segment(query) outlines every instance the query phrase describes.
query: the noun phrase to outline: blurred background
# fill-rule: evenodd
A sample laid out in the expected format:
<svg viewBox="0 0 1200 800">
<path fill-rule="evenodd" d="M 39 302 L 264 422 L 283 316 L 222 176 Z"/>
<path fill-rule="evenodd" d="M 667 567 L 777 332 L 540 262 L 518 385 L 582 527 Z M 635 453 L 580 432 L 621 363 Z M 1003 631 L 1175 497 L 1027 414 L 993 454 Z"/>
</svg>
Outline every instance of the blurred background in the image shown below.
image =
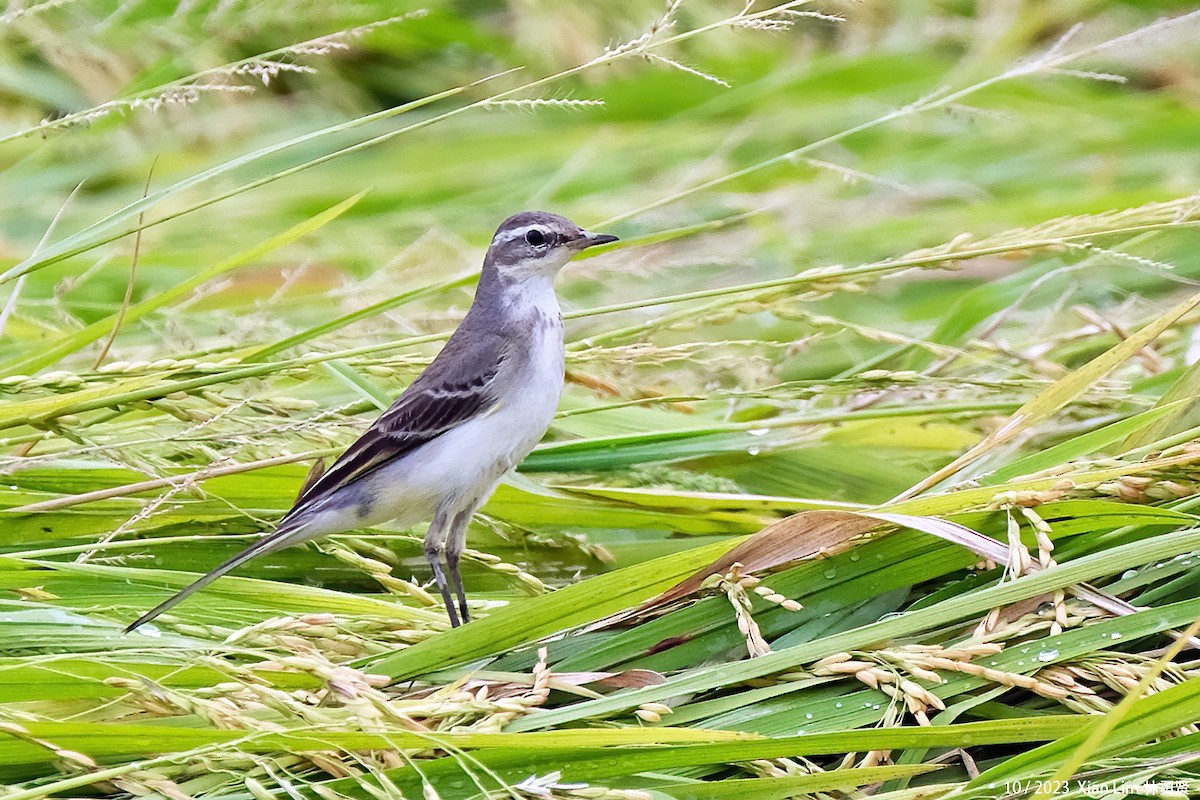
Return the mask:
<svg viewBox="0 0 1200 800">
<path fill-rule="evenodd" d="M 1082 216 L 1179 200 L 1195 193 L 1200 178 L 1200 20 L 1187 2 L 11 2 L 0 17 L 0 264 L 9 301 L 1 346 L 10 506 L 346 443 L 434 354 L 471 300 L 473 275 L 496 224 L 527 207 L 562 213 L 623 238 L 622 245 L 572 265 L 559 284 L 569 322 L 571 383 L 548 445 L 525 466 L 535 482 L 503 490 L 475 536 L 517 564 L 559 563 L 538 573 L 548 582 L 691 545 L 693 537 L 754 529 L 778 511 L 700 518 L 692 509 L 659 514 L 627 499 L 582 507 L 546 486 L 728 491 L 833 502 L 881 503 L 959 453 L 1055 378 L 1113 344 L 1200 278 L 1195 230 L 1169 225 L 1186 217 L 1188 202 L 1082 222 L 1036 227 L 1068 215 Z M 61 548 L 118 564 L 195 568 L 240 545 L 288 506 L 311 458 L 204 483 L 204 489 L 153 486 L 146 493 L 27 519 L 14 547 Z M 1126 372 L 1098 384 L 1033 444 L 1052 442 L 1152 404 L 1185 364 L 1148 353 Z M 313 563 L 349 587 L 373 584 L 320 554 L 295 551 L 257 568 L 261 574 L 312 574 Z M 1085 50 L 1170 16 L 1180 19 L 1064 63 L 1037 60 Z M 890 268 L 883 260 L 941 252 L 928 269 Z M 146 545 L 92 552 L 86 542 L 146 538 Z M 996 246 L 960 263 L 945 251 L 926 248 Z M 511 575 L 476 574 L 475 585 L 510 586 Z M 1183 331 L 1170 332 L 1168 357 L 1187 349 Z M 337 218 L 314 217 L 365 193 Z M 1047 237 L 1069 232 L 1073 243 L 1044 247 Z M 201 539 L 224 531 L 235 537 L 218 545 Z M 415 544 L 395 546 L 417 565 Z"/>
<path fill-rule="evenodd" d="M 980 796 L 1072 772 L 1114 785 L 1194 780 L 1200 663 L 1187 653 L 1159 674 L 1170 631 L 1200 615 L 1197 524 L 1200 369 L 1200 8 L 1194 3 L 1102 0 L 686 1 L 10 0 L 0 13 L 0 739 L 0 781 L 19 796 L 222 797 L 477 797 L 476 789 L 541 800 L 777 797 L 887 783 L 876 797 Z M 315 460 L 338 454 L 425 367 L 469 306 L 482 255 L 498 223 L 524 208 L 555 211 L 622 240 L 574 261 L 558 279 L 566 318 L 568 385 L 550 434 L 474 521 L 463 567 L 475 622 L 452 631 L 430 585 L 418 529 L 353 532 L 256 560 L 131 636 L 126 624 L 269 529 L 290 506 Z M 870 511 L 916 485 L 903 531 L 837 510 Z M 690 575 L 707 587 L 647 612 L 641 605 Z M 1100 750 L 1076 749 L 1085 725 L 1106 715 Z M 734 547 L 763 585 L 717 559 Z M 634 609 L 637 623 L 593 627 L 598 619 Z"/>
</svg>

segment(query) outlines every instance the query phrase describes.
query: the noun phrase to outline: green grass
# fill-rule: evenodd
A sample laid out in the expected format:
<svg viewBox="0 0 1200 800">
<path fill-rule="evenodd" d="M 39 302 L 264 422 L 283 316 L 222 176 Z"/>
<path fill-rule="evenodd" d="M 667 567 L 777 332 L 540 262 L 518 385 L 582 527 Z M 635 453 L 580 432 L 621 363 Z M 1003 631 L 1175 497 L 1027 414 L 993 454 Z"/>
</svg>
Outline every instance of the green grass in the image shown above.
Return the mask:
<svg viewBox="0 0 1200 800">
<path fill-rule="evenodd" d="M 566 798 L 1031 797 L 1051 778 L 1071 797 L 1103 785 L 1194 793 L 1200 777 L 1200 665 L 1185 629 L 1200 616 L 1196 348 L 1200 158 L 1197 84 L 1200 11 L 1185 3 L 854 4 L 620 3 L 311 4 L 77 0 L 13 6 L 0 16 L 0 289 L 7 299 L 0 336 L 0 773 L 6 796 Z M 430 588 L 418 530 L 356 531 L 250 563 L 136 635 L 121 636 L 122 626 L 268 529 L 290 506 L 313 460 L 339 452 L 427 363 L 468 306 L 482 251 L 498 221 L 524 207 L 554 210 L 623 240 L 572 265 L 560 279 L 568 336 L 568 386 L 551 433 L 473 524 L 465 577 L 478 621 L 452 631 Z"/>
</svg>

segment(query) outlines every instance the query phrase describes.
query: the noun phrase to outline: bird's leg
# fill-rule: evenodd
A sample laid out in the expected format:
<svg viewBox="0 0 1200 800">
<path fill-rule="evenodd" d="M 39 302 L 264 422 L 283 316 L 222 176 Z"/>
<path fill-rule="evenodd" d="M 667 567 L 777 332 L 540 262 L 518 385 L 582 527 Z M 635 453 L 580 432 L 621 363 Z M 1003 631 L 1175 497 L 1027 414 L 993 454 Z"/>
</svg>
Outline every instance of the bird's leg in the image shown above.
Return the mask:
<svg viewBox="0 0 1200 800">
<path fill-rule="evenodd" d="M 441 555 L 446 546 L 446 541 L 448 530 L 449 515 L 440 509 L 434 516 L 424 541 L 424 550 L 425 556 L 432 569 L 448 615 L 452 626 L 457 628 L 461 624 L 451 596 L 449 586 L 441 562 Z"/>
<path fill-rule="evenodd" d="M 470 615 L 465 591 L 459 566 L 462 553 L 465 547 L 467 527 L 473 514 L 473 509 L 466 509 L 456 514 L 451 525 L 447 539 L 445 553 L 447 568 L 457 597 L 463 623 L 470 622 Z"/>
</svg>

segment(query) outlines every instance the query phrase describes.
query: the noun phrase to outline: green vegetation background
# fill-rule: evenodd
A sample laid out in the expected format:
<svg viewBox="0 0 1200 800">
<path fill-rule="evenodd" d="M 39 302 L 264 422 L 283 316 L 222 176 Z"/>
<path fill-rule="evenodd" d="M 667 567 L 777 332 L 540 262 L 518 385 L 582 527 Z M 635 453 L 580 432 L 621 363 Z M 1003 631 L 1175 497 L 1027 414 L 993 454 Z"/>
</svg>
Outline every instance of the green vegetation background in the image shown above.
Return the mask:
<svg viewBox="0 0 1200 800">
<path fill-rule="evenodd" d="M 1047 778 L 1180 788 L 1197 775 L 1200 663 L 1165 649 L 1199 613 L 1195 518 L 1196 281 L 1200 279 L 1200 13 L 1189 3 L 1053 2 L 754 3 L 686 2 L 50 2 L 10 2 L 0 21 L 0 503 L 0 778 L 16 798 L 59 793 L 179 797 L 392 796 L 686 797 L 888 796 L 1002 796 Z M 465 581 L 483 620 L 451 633 L 427 589 L 418 530 L 347 535 L 252 563 L 142 635 L 121 637 L 121 626 L 264 530 L 287 509 L 313 460 L 338 451 L 421 370 L 470 302 L 473 276 L 496 223 L 526 207 L 558 211 L 623 241 L 570 267 L 560 279 L 569 339 L 569 386 L 549 437 L 475 523 Z M 690 575 L 716 573 L 696 603 L 665 603 L 621 624 L 557 639 L 539 656 L 537 640 L 635 607 Z M 716 559 L 754 532 L 787 519 L 736 553 L 769 589 Z M 827 509 L 908 515 L 868 534 L 878 518 L 822 516 Z"/>
</svg>

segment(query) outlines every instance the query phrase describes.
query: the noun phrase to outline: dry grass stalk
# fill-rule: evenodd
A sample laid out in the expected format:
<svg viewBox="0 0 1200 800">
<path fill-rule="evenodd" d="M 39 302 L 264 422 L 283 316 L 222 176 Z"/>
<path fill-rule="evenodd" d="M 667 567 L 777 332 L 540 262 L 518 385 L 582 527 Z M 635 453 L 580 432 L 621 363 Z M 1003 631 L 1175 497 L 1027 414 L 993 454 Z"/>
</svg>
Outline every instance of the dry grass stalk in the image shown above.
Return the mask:
<svg viewBox="0 0 1200 800">
<path fill-rule="evenodd" d="M 364 556 L 347 546 L 333 541 L 322 544 L 322 550 L 331 555 L 339 561 L 364 572 L 386 589 L 391 594 L 413 598 L 424 607 L 436 606 L 438 601 L 422 587 L 416 583 L 399 578 L 392 574 L 392 565 L 380 560 Z"/>
<path fill-rule="evenodd" d="M 775 759 L 759 759 L 749 762 L 745 766 L 751 773 L 759 777 L 776 778 L 807 775 L 825 772 L 820 766 L 804 758 L 777 758 Z"/>
<path fill-rule="evenodd" d="M 814 663 L 808 674 L 819 677 L 851 676 L 868 687 L 883 692 L 899 703 L 922 725 L 928 725 L 930 710 L 945 710 L 944 701 L 916 681 L 938 684 L 945 683 L 941 673 L 952 672 L 970 675 L 995 684 L 1024 689 L 1077 710 L 1093 713 L 1110 709 L 1114 704 L 1102 699 L 1096 691 L 1084 683 L 1082 679 L 1123 692 L 1135 686 L 1151 662 L 1108 664 L 1102 671 L 1086 670 L 1076 666 L 1052 665 L 1029 675 L 994 668 L 977 663 L 978 659 L 1002 652 L 1001 644 L 974 642 L 947 648 L 935 645 L 910 645 L 882 650 L 838 653 Z M 1153 687 L 1159 692 L 1172 685 L 1172 681 L 1160 677 Z"/>
<path fill-rule="evenodd" d="M 1094 655 L 1068 663 L 1054 665 L 1038 671 L 1038 678 L 1064 687 L 1067 693 L 1061 700 L 1066 707 L 1081 713 L 1104 714 L 1112 710 L 1125 695 L 1136 688 L 1144 676 L 1153 669 L 1154 659 L 1133 654 Z M 1181 682 L 1200 675 L 1200 667 L 1193 665 L 1188 666 L 1172 665 L 1145 688 L 1147 694 L 1161 692 Z M 1200 727 L 1194 724 L 1180 729 L 1179 734 L 1195 733 Z"/>
<path fill-rule="evenodd" d="M 506 562 L 499 556 L 470 548 L 466 548 L 463 553 L 464 557 L 472 559 L 490 569 L 503 574 L 515 580 L 528 594 L 536 596 L 547 593 L 549 589 L 546 584 L 534 575 L 526 571 L 517 565 Z"/>
<path fill-rule="evenodd" d="M 538 660 L 533 669 L 533 684 L 521 696 L 495 701 L 496 711 L 483 719 L 472 729 L 482 731 L 499 732 L 510 722 L 545 704 L 549 696 L 552 672 L 548 665 L 548 649 L 543 647 L 538 650 Z M 486 685 L 479 690 L 478 696 L 481 700 L 487 693 Z"/>
<path fill-rule="evenodd" d="M 663 703 L 651 702 L 642 704 L 634 713 L 637 717 L 645 722 L 655 724 L 661 722 L 662 716 L 669 714 L 674 713 L 674 709 Z"/>
<path fill-rule="evenodd" d="M 1002 579 L 1013 579 L 1035 571 L 1033 560 L 1021 537 L 1020 521 L 1016 518 L 1018 512 L 1034 529 L 1038 549 L 1037 570 L 1048 569 L 1056 564 L 1052 556 L 1054 545 L 1050 536 L 1052 528 L 1034 509 L 1055 493 L 1028 493 L 1006 492 L 995 496 L 989 506 L 1005 510 L 1007 516 L 1008 552 L 1009 556 Z M 1051 635 L 1058 635 L 1068 626 L 1069 620 L 1065 604 L 1066 592 L 1060 589 L 1053 593 L 1054 620 L 1051 624 Z M 978 625 L 974 633 L 976 638 L 984 638 L 998 628 L 1004 609 L 995 607 Z"/>
<path fill-rule="evenodd" d="M 734 609 L 739 629 L 746 641 L 747 650 L 751 658 L 771 653 L 771 650 L 752 614 L 752 600 L 747 590 L 770 602 L 780 606 L 790 611 L 802 610 L 801 604 L 784 596 L 762 584 L 760 578 L 743 573 L 743 565 L 736 561 L 724 575 L 714 573 L 703 581 L 702 588 L 723 591 Z"/>
<path fill-rule="evenodd" d="M 63 769 L 68 772 L 90 771 L 98 768 L 98 764 L 90 757 L 85 754 L 60 747 L 48 740 L 35 736 L 18 723 L 10 721 L 0 721 L 0 731 L 15 738 L 49 751 L 60 764 Z"/>
<path fill-rule="evenodd" d="M 106 683 L 127 693 L 120 702 L 130 717 L 198 716 L 208 724 L 221 730 L 282 731 L 299 725 L 376 732 L 396 730 L 499 732 L 509 723 L 546 703 L 553 678 L 544 647 L 533 670 L 531 685 L 482 684 L 470 690 L 461 682 L 408 694 L 385 688 L 389 679 L 332 662 L 319 652 L 309 651 L 233 670 L 237 679 L 196 690 L 174 690 L 146 680 L 111 678 Z M 386 769 L 404 766 L 404 755 L 390 750 L 350 755 L 329 751 L 306 753 L 302 759 L 334 777 L 356 774 L 364 764 Z M 263 680 L 263 674 L 279 670 L 311 675 L 321 683 L 317 688 L 288 690 L 278 688 Z M 75 761 L 79 768 L 92 767 L 86 759 L 41 740 L 33 742 L 52 750 L 59 758 Z M 126 790 L 137 794 L 142 786 L 155 786 L 157 776 L 131 776 Z M 648 704 L 644 710 L 661 715 L 672 710 L 663 704 Z M 602 795 L 583 794 L 576 797 L 598 797 Z"/>
</svg>

